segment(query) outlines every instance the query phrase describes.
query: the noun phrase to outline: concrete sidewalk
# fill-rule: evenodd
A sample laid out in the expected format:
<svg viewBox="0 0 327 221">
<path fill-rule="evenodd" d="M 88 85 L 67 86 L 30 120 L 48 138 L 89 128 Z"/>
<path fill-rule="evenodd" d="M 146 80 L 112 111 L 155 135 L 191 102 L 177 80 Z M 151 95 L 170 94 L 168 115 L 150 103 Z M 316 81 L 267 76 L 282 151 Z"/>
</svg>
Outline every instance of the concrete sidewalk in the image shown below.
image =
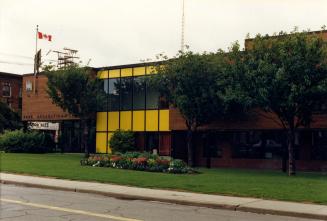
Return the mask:
<svg viewBox="0 0 327 221">
<path fill-rule="evenodd" d="M 255 198 L 249 198 L 225 196 L 204 194 L 165 190 L 151 189 L 125 186 L 92 182 L 75 181 L 51 178 L 11 174 L 5 173 L 0 173 L 0 181 L 4 184 L 12 184 L 44 188 L 70 191 L 88 193 L 99 194 L 123 199 L 146 200 L 160 201 L 186 205 L 201 206 L 213 208 L 221 208 L 239 211 L 244 211 L 260 213 L 274 214 L 317 219 L 327 220 L 327 206 L 319 205 L 298 203 L 259 199 Z"/>
</svg>

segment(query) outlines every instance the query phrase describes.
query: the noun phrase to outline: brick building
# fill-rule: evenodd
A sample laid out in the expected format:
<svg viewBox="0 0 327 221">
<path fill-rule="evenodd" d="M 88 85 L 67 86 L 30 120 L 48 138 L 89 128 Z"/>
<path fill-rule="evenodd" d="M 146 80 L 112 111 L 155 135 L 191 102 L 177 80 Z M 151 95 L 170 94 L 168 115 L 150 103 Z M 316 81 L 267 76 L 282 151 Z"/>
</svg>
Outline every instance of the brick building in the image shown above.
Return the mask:
<svg viewBox="0 0 327 221">
<path fill-rule="evenodd" d="M 50 133 L 59 145 L 59 149 L 66 152 L 83 152 L 80 148 L 80 133 L 79 119 L 64 111 L 59 107 L 53 104 L 46 91 L 47 87 L 47 77 L 41 73 L 36 77 L 32 74 L 24 74 L 22 80 L 22 120 L 28 123 L 31 128 L 44 131 Z"/>
<path fill-rule="evenodd" d="M 2 72 L 0 72 L 0 96 L 1 102 L 5 103 L 13 110 L 19 113 L 20 115 L 22 108 L 22 76 L 20 75 Z"/>
</svg>

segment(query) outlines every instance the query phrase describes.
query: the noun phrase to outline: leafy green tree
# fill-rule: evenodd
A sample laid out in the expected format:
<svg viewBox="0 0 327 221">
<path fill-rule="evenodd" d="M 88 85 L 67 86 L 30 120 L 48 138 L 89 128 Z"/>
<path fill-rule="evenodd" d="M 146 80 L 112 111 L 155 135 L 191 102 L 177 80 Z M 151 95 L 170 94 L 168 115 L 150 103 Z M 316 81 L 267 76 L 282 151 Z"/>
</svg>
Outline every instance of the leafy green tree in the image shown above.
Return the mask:
<svg viewBox="0 0 327 221">
<path fill-rule="evenodd" d="M 326 48 L 326 44 L 323 40 L 317 33 L 297 32 L 296 30 L 289 34 L 282 32 L 275 36 L 271 37 L 258 35 L 249 44 L 249 49 L 244 52 L 241 60 L 247 79 L 244 84 L 258 107 L 260 107 L 265 111 L 278 117 L 277 122 L 287 131 L 289 164 L 288 162 L 288 175 L 295 175 L 295 162 L 294 155 L 295 135 L 297 128 L 309 126 L 312 121 L 313 112 L 326 98 L 327 65 Z"/>
<path fill-rule="evenodd" d="M 64 110 L 67 111 L 74 116 L 80 118 L 82 131 L 83 131 L 81 143 L 87 157 L 89 155 L 88 140 L 89 133 L 93 119 L 95 119 L 95 114 L 97 110 L 97 104 L 103 103 L 104 96 L 100 81 L 93 75 L 91 70 L 87 68 L 84 68 L 73 65 L 57 70 L 52 70 L 51 67 L 45 70 L 48 80 L 47 86 L 48 86 L 47 92 L 53 102 Z"/>
<path fill-rule="evenodd" d="M 176 57 L 156 66 L 156 70 L 157 74 L 153 76 L 152 82 L 162 95 L 170 104 L 178 109 L 185 121 L 187 129 L 188 166 L 194 166 L 193 155 L 193 148 L 192 141 L 194 132 L 200 127 L 208 123 L 213 120 L 225 117 L 233 110 L 237 113 L 244 108 L 235 108 L 239 105 L 238 98 L 233 89 L 237 88 L 230 85 L 233 79 L 230 75 L 227 79 L 228 73 L 236 71 L 231 68 L 231 63 L 222 51 L 209 54 L 205 53 L 201 54 L 191 53 L 193 52 L 179 53 Z"/>
<path fill-rule="evenodd" d="M 8 106 L 8 105 L 0 101 L 0 133 L 1 133 L 5 130 L 12 130 L 19 129 L 23 127 L 23 124 L 20 118 L 19 114 L 11 110 Z"/>
</svg>

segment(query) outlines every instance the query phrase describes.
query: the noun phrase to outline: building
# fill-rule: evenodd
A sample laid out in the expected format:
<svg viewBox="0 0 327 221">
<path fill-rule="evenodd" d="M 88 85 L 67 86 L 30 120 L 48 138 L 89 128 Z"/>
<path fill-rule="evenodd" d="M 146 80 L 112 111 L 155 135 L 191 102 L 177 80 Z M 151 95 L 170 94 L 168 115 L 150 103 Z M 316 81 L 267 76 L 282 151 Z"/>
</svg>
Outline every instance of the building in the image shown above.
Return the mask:
<svg viewBox="0 0 327 221">
<path fill-rule="evenodd" d="M 160 98 L 159 93 L 147 83 L 146 78 L 153 73 L 153 63 L 127 65 L 99 68 L 97 73 L 99 78 L 103 81 L 103 88 L 107 98 L 104 104 L 98 104 L 98 109 L 96 122 L 96 152 L 101 153 L 110 153 L 111 150 L 108 142 L 114 131 L 119 130 L 130 130 L 136 133 L 137 146 L 140 150 L 149 151 L 156 149 L 162 155 L 171 155 L 171 134 L 169 124 L 169 108 L 167 102 Z"/>
<path fill-rule="evenodd" d="M 2 72 L 0 72 L 0 96 L 1 102 L 5 103 L 14 111 L 20 114 L 22 109 L 22 76 L 20 75 Z"/>
<path fill-rule="evenodd" d="M 49 133 L 58 144 L 58 148 L 62 151 L 67 152 L 82 152 L 80 145 L 81 132 L 79 119 L 64 111 L 59 107 L 53 104 L 46 91 L 47 87 L 47 77 L 41 73 L 36 77 L 32 74 L 27 74 L 23 75 L 22 80 L 23 85 L 22 90 L 22 120 L 28 123 L 28 125 L 31 129 L 43 131 Z"/>
<path fill-rule="evenodd" d="M 187 161 L 186 133 L 187 129 L 183 118 L 177 109 L 172 108 L 160 97 L 159 93 L 149 86 L 143 80 L 153 73 L 153 63 L 143 63 L 138 64 L 107 67 L 96 69 L 99 77 L 103 80 L 103 88 L 108 97 L 104 104 L 99 104 L 96 122 L 96 153 L 110 153 L 109 140 L 115 130 L 130 130 L 135 132 L 137 146 L 140 150 L 151 151 L 156 148 L 160 155 L 167 155 Z M 284 131 L 271 116 L 257 109 L 249 118 L 242 120 L 214 121 L 207 125 L 200 127 L 194 138 L 195 149 L 194 154 L 196 166 L 203 166 L 210 165 L 214 167 L 254 168 L 267 169 L 285 169 L 288 156 L 286 138 Z M 317 111 L 313 117 L 313 122 L 309 128 L 300 128 L 296 134 L 295 151 L 297 170 L 304 170 L 327 171 L 327 114 Z M 321 34 L 323 38 L 327 40 L 327 31 L 314 33 Z M 246 48 L 251 48 L 251 39 L 246 39 Z"/>
</svg>

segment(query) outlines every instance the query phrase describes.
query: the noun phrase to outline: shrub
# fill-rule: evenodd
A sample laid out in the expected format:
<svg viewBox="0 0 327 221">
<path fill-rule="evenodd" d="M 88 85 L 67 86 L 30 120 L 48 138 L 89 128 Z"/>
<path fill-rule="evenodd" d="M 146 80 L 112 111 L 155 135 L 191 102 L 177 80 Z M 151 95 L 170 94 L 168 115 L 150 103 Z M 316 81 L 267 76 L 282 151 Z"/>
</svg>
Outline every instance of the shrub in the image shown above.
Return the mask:
<svg viewBox="0 0 327 221">
<path fill-rule="evenodd" d="M 185 162 L 181 160 L 177 159 L 174 159 L 171 161 L 170 162 L 168 170 L 169 173 L 186 173 L 188 172 L 188 168 Z"/>
<path fill-rule="evenodd" d="M 54 142 L 52 140 L 48 135 L 34 131 L 30 132 L 24 132 L 21 130 L 17 130 L 15 131 L 5 131 L 5 133 L 1 135 L 0 136 L 0 150 L 2 150 L 6 152 L 25 153 L 41 153 L 50 152 L 54 146 Z"/>
<path fill-rule="evenodd" d="M 132 151 L 136 150 L 135 144 L 135 140 L 134 133 L 130 131 L 122 131 L 116 130 L 110 140 L 110 146 L 115 154 L 115 152 L 118 152 L 125 153 L 128 151 Z"/>
<path fill-rule="evenodd" d="M 106 155 L 91 155 L 89 158 L 80 160 L 81 165 L 86 166 L 109 167 L 121 169 L 129 169 L 145 171 L 161 172 L 178 173 L 195 173 L 197 172 L 188 167 L 184 161 L 180 160 L 175 160 L 170 157 L 164 157 L 145 152 L 142 153 L 138 152 L 128 152 L 124 154 Z"/>
</svg>

